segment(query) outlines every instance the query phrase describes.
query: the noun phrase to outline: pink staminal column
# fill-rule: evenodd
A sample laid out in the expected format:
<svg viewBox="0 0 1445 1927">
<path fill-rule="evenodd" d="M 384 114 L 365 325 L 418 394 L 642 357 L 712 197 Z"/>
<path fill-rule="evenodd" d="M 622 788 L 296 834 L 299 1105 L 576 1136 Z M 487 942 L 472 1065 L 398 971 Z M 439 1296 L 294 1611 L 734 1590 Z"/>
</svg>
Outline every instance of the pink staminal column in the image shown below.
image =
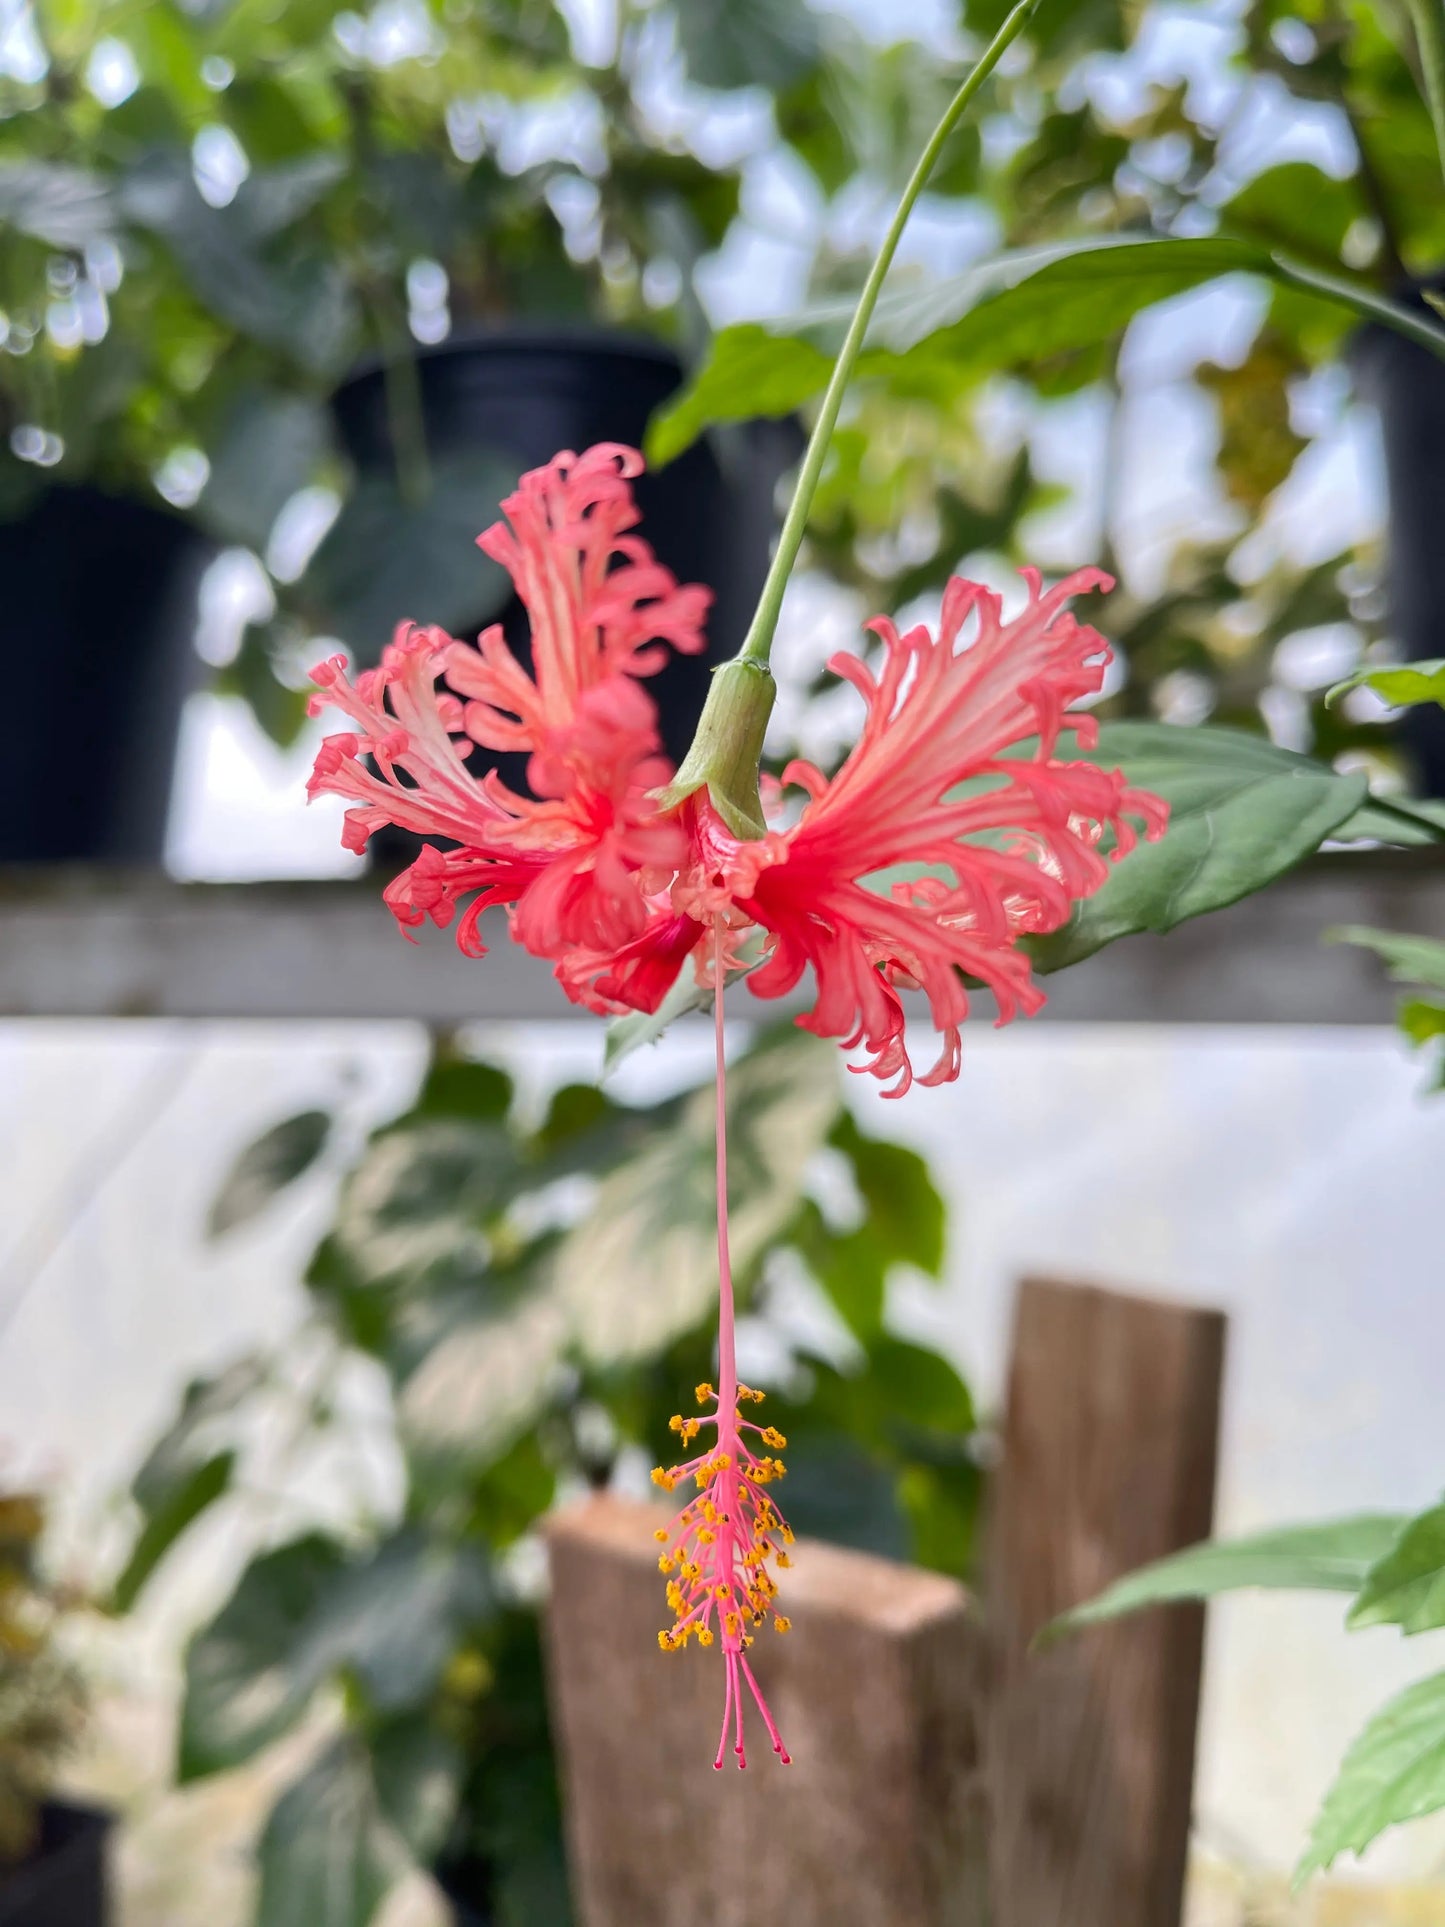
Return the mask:
<svg viewBox="0 0 1445 1927">
<path fill-rule="evenodd" d="M 721 1770 L 731 1727 L 738 1768 L 745 1767 L 744 1688 L 758 1707 L 774 1752 L 785 1765 L 792 1762 L 746 1655 L 754 1639 L 747 1626 L 760 1627 L 771 1611 L 776 1632 L 788 1633 L 791 1622 L 772 1608 L 778 1589 L 769 1567 L 787 1568 L 794 1535 L 766 1490 L 786 1469 L 773 1453 L 787 1444 L 780 1431 L 743 1418 L 742 1406 L 761 1403 L 765 1394 L 737 1382 L 735 1347 L 735 1307 L 728 1238 L 723 998 L 725 967 L 720 918 L 714 939 L 717 1124 L 717 1204 L 720 1295 L 718 1388 L 704 1382 L 695 1389 L 701 1417 L 674 1416 L 669 1424 L 685 1446 L 711 1427 L 713 1446 L 681 1464 L 653 1469 L 653 1481 L 668 1492 L 690 1477 L 699 1491 L 656 1536 L 660 1545 L 659 1568 L 668 1577 L 667 1598 L 675 1623 L 659 1632 L 659 1646 L 668 1653 L 683 1649 L 692 1637 L 705 1648 L 720 1640 L 725 1670 L 725 1700 L 715 1768 Z M 749 1437 L 769 1451 L 759 1455 L 748 1442 Z"/>
</svg>

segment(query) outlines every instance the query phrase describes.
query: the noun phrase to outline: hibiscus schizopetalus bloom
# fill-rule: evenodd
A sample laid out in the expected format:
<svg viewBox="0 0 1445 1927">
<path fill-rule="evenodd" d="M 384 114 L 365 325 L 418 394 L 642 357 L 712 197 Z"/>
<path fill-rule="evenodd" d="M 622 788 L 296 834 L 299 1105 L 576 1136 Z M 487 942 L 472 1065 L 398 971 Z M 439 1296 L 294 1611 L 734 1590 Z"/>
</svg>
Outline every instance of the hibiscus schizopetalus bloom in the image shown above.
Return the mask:
<svg viewBox="0 0 1445 1927">
<path fill-rule="evenodd" d="M 741 1765 L 743 1686 L 756 1697 L 777 1753 L 787 1757 L 746 1658 L 751 1626 L 768 1615 L 789 1534 L 765 1488 L 782 1466 L 747 1446 L 733 1355 L 731 1279 L 727 1259 L 721 992 L 747 938 L 760 940 L 763 960 L 746 982 L 764 1000 L 793 991 L 811 965 L 817 998 L 799 1023 L 842 1044 L 897 1097 L 913 1082 L 901 992 L 921 990 L 942 1047 L 923 1084 L 955 1078 L 972 981 L 992 992 L 1000 1024 L 1043 1003 L 1020 938 L 1058 929 L 1137 837 L 1163 834 L 1166 806 L 1115 772 L 1058 753 L 1065 735 L 1090 748 L 1096 725 L 1074 706 L 1100 690 L 1110 649 L 1068 610 L 1072 595 L 1113 585 L 1099 570 L 1082 569 L 1048 590 L 1026 570 L 1027 606 L 1006 623 L 998 596 L 962 579 L 949 582 L 937 633 L 878 620 L 879 665 L 841 654 L 830 666 L 858 689 L 865 715 L 859 739 L 833 778 L 802 762 L 782 773 L 806 798 L 794 822 L 768 828 L 717 784 L 671 780 L 645 682 L 673 649 L 701 649 L 708 591 L 678 585 L 639 536 L 630 483 L 643 466 L 636 451 L 606 444 L 527 473 L 479 544 L 508 569 L 531 620 L 530 673 L 493 627 L 474 646 L 404 623 L 376 669 L 349 680 L 342 658 L 318 666 L 313 709 L 339 708 L 351 726 L 324 741 L 309 790 L 348 798 L 345 840 L 355 850 L 387 822 L 435 839 L 384 893 L 403 930 L 458 920 L 458 942 L 479 956 L 481 912 L 507 905 L 514 939 L 550 962 L 566 996 L 601 1014 L 654 1010 L 685 968 L 718 993 L 720 1381 L 711 1413 L 674 1422 L 685 1444 L 706 1428 L 711 1442 L 696 1459 L 656 1474 L 665 1486 L 691 1477 L 699 1489 L 665 1533 L 661 1558 L 676 1619 L 663 1647 L 720 1639 L 728 1678 L 721 1759 L 731 1718 Z M 469 767 L 474 750 L 528 752 L 528 794 Z"/>
</svg>

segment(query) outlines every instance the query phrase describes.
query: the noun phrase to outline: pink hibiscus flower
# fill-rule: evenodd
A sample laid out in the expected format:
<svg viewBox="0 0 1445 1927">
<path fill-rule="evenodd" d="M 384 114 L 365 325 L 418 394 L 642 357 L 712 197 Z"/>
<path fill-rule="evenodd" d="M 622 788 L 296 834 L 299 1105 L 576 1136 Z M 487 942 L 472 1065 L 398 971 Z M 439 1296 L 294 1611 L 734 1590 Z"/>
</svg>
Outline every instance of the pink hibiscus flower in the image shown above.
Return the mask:
<svg viewBox="0 0 1445 1927">
<path fill-rule="evenodd" d="M 356 727 L 325 742 L 309 787 L 352 799 L 345 840 L 356 849 L 385 821 L 457 846 L 428 848 L 385 892 L 402 926 L 450 922 L 460 898 L 472 897 L 457 932 L 463 947 L 479 955 L 478 917 L 492 905 L 510 905 L 514 938 L 552 962 L 565 994 L 599 1012 L 654 1011 L 688 963 L 709 981 L 714 925 L 720 920 L 730 958 L 749 931 L 761 932 L 766 960 L 747 979 L 754 996 L 790 993 L 811 964 L 818 996 L 803 1025 L 865 1053 L 864 1068 L 904 1092 L 912 1080 L 900 990 L 921 989 L 943 1046 L 924 1083 L 955 1077 L 971 979 L 992 991 L 1001 1023 L 1044 1002 L 1018 938 L 1059 928 L 1135 841 L 1136 825 L 1157 838 L 1168 820 L 1164 803 L 1093 764 L 1057 756 L 1062 732 L 1091 747 L 1096 725 L 1071 705 L 1101 689 L 1109 645 L 1067 610 L 1069 597 L 1111 582 L 1088 568 L 1047 589 L 1027 570 L 1028 606 L 1008 623 L 991 591 L 955 578 L 948 586 L 938 633 L 874 622 L 884 648 L 879 673 L 847 654 L 829 665 L 859 690 L 867 711 L 860 740 L 831 780 L 804 762 L 783 774 L 808 797 L 795 823 L 752 839 L 730 830 L 703 787 L 671 809 L 657 795 L 673 773 L 660 753 L 655 708 L 641 681 L 662 666 L 665 649 L 700 650 L 708 591 L 678 586 L 639 537 L 629 481 L 642 467 L 635 451 L 603 445 L 528 474 L 479 544 L 508 568 L 531 620 L 533 666 L 530 675 L 493 627 L 472 648 L 436 630 L 403 625 L 377 668 L 349 683 L 339 658 L 317 668 L 314 707 L 338 706 Z M 529 797 L 467 767 L 472 745 L 529 751 Z"/>
<path fill-rule="evenodd" d="M 1030 570 L 1024 611 L 1004 623 L 999 598 L 975 583 L 950 581 L 937 634 L 875 621 L 883 652 L 878 671 L 845 654 L 830 664 L 864 699 L 860 740 L 831 779 L 804 762 L 783 773 L 806 797 L 793 823 L 766 829 L 749 795 L 771 684 L 756 664 L 734 664 L 746 737 L 715 744 L 725 776 L 714 782 L 707 751 L 674 782 L 645 683 L 673 649 L 699 651 L 709 592 L 678 585 L 638 535 L 630 481 L 643 466 L 635 451 L 605 444 L 527 474 L 479 545 L 508 569 L 532 624 L 530 674 L 493 627 L 474 646 L 404 623 L 376 669 L 349 680 L 340 657 L 318 666 L 313 709 L 339 708 L 351 727 L 324 740 L 309 789 L 347 798 L 345 843 L 357 851 L 386 822 L 435 839 L 384 892 L 403 929 L 450 922 L 465 897 L 457 941 L 480 956 L 479 916 L 507 905 L 513 937 L 552 964 L 565 994 L 597 1012 L 654 1011 L 685 968 L 714 990 L 718 1069 L 719 1385 L 697 1388 L 704 1416 L 672 1421 L 684 1446 L 707 1428 L 712 1442 L 696 1456 L 653 1473 L 665 1490 L 691 1478 L 699 1491 L 657 1535 L 674 1623 L 659 1636 L 664 1650 L 720 1643 L 727 1680 L 718 1767 L 729 1743 L 744 1766 L 743 1702 L 751 1694 L 779 1758 L 789 1760 L 746 1653 L 770 1612 L 792 1534 L 765 1488 L 782 1475 L 778 1432 L 743 1419 L 742 1406 L 758 1396 L 737 1382 L 727 1221 L 721 991 L 748 938 L 760 939 L 763 959 L 746 980 L 760 999 L 792 992 L 811 965 L 817 998 L 799 1023 L 854 1050 L 897 1097 L 913 1082 L 900 992 L 921 990 L 943 1048 L 922 1083 L 955 1078 L 972 981 L 992 991 L 1000 1024 L 1043 1003 L 1020 937 L 1059 929 L 1142 832 L 1162 835 L 1167 807 L 1114 772 L 1057 754 L 1064 732 L 1092 747 L 1097 726 L 1073 706 L 1102 687 L 1109 645 L 1067 610 L 1070 596 L 1112 583 L 1088 568 L 1046 590 Z M 528 795 L 469 767 L 475 747 L 528 752 Z"/>
</svg>

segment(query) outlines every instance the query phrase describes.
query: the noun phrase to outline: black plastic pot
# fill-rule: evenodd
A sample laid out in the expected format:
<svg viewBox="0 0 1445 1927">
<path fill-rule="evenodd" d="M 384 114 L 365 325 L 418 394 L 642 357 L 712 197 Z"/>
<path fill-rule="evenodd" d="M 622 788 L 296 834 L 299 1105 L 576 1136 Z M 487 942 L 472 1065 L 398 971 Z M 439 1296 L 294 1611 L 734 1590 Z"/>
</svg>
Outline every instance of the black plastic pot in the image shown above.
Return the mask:
<svg viewBox="0 0 1445 1927">
<path fill-rule="evenodd" d="M 416 367 L 427 448 L 439 460 L 462 450 L 494 452 L 509 474 L 542 465 L 559 451 L 609 441 L 641 446 L 650 414 L 682 384 L 681 363 L 664 345 L 644 337 L 590 330 L 542 334 L 512 331 L 453 342 L 420 354 Z M 645 539 L 681 582 L 702 582 L 714 590 L 707 657 L 676 657 L 647 685 L 660 708 L 662 735 L 674 761 L 685 751 L 706 692 L 709 666 L 737 652 L 764 579 L 775 525 L 774 498 L 778 480 L 799 453 L 798 431 L 792 422 L 757 422 L 694 446 L 664 470 L 641 477 L 635 485 Z M 375 367 L 348 381 L 332 400 L 340 440 L 362 476 L 395 466 L 384 371 Z M 499 608 L 483 601 L 453 632 L 471 639 L 488 622 L 503 621 L 511 645 L 526 659 L 525 615 L 514 599 Z M 520 774 L 503 764 L 510 781 Z M 421 609 L 395 612 L 425 616 Z"/>
<path fill-rule="evenodd" d="M 483 1860 L 471 1859 L 450 1863 L 436 1870 L 437 1883 L 450 1904 L 455 1927 L 492 1927 L 493 1913 L 490 1898 L 491 1880 L 489 1868 Z"/>
<path fill-rule="evenodd" d="M 197 590 L 210 550 L 189 525 L 169 513 L 79 486 L 46 489 L 21 518 L 0 524 L 0 622 L 9 724 L 0 770 L 0 863 L 90 862 L 147 865 L 161 858 L 182 701 L 192 679 Z"/>
<path fill-rule="evenodd" d="M 1388 585 L 1391 630 L 1404 658 L 1412 660 L 1445 657 L 1445 360 L 1391 329 L 1371 324 L 1356 336 L 1350 357 L 1359 390 L 1377 408 L 1382 426 L 1389 502 Z M 1428 796 L 1445 797 L 1445 712 L 1428 703 L 1405 711 L 1400 732 L 1415 764 L 1419 785 Z M 1416 287 L 1394 294 L 1439 323 Z"/>
<path fill-rule="evenodd" d="M 31 1857 L 9 1873 L 0 1873 L 0 1927 L 105 1927 L 109 1917 L 106 1874 L 106 1840 L 113 1818 L 100 1811 L 54 1802 L 42 1809 L 40 1842 Z"/>
</svg>

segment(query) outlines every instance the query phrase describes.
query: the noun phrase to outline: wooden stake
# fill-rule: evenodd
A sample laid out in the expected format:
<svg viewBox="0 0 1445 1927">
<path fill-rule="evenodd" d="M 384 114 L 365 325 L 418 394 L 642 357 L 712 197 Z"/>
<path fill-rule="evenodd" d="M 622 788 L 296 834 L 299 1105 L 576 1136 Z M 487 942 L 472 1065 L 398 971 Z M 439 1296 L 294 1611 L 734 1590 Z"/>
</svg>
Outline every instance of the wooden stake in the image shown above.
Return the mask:
<svg viewBox="0 0 1445 1927">
<path fill-rule="evenodd" d="M 1099 1289 L 1029 1280 L 1018 1301 L 1002 1463 L 992 1492 L 988 1544 L 988 1614 L 994 1645 L 986 1744 L 993 1927 L 1179 1927 L 1189 1827 L 1204 1621 L 1202 1607 L 1173 1607 L 1079 1635 L 1039 1654 L 1030 1653 L 1031 1639 L 1052 1618 L 1134 1567 L 1208 1536 L 1212 1519 L 1225 1320 L 1214 1312 L 1134 1298 Z"/>
<path fill-rule="evenodd" d="M 663 1513 L 649 1505 L 600 1497 L 556 1516 L 551 1526 L 550 1687 L 564 1778 L 574 1896 L 584 1927 L 674 1927 L 680 1920 L 739 1927 L 980 1927 L 976 1699 L 979 1641 L 962 1587 L 942 1576 L 813 1542 L 798 1542 L 783 1601 L 796 1629 L 786 1639 L 762 1630 L 750 1655 L 795 1763 L 779 1765 L 758 1719 L 748 1723 L 748 1769 L 712 1770 L 725 1678 L 716 1648 L 662 1655 L 655 1632 L 667 1620 L 653 1531 Z"/>
</svg>

